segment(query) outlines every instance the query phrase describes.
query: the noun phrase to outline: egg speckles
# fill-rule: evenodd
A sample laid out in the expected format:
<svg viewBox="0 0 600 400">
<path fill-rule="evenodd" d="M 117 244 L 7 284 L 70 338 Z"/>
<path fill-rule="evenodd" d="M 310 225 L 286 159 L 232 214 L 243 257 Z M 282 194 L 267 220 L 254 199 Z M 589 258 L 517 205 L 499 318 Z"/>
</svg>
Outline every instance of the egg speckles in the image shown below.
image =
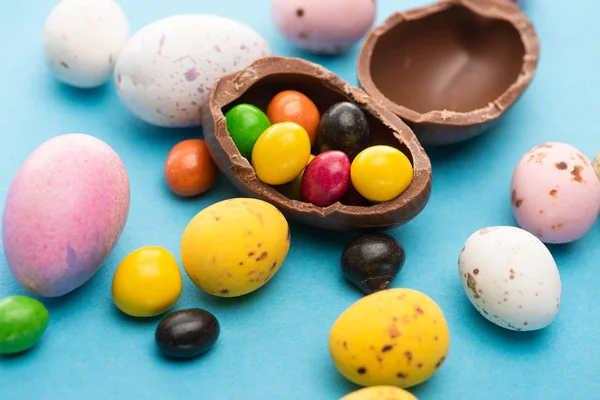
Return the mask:
<svg viewBox="0 0 600 400">
<path fill-rule="evenodd" d="M 513 174 L 510 193 L 513 213 L 520 227 L 532 233 L 545 243 L 565 243 L 574 241 L 585 235 L 596 221 L 600 207 L 600 183 L 590 160 L 574 147 L 563 143 L 550 142 L 535 147 L 528 151 L 519 162 Z"/>
<path fill-rule="evenodd" d="M 202 109 L 206 104 L 212 87 L 216 79 L 226 74 L 232 73 L 246 66 L 256 59 L 270 54 L 270 49 L 267 43 L 259 34 L 249 27 L 237 21 L 217 16 L 201 15 L 178 15 L 165 18 L 149 24 L 134 35 L 123 49 L 115 67 L 115 83 L 122 102 L 136 116 L 149 123 L 165 127 L 188 127 L 201 125 L 202 117 Z"/>
<path fill-rule="evenodd" d="M 481 229 L 471 235 L 467 240 L 459 255 L 458 267 L 463 289 L 474 307 L 488 320 L 504 328 L 517 331 L 528 331 L 541 329 L 550 324 L 558 314 L 561 298 L 561 282 L 558 269 L 552 255 L 543 243 L 531 233 L 519 228 L 507 226 L 498 226 Z"/>
</svg>

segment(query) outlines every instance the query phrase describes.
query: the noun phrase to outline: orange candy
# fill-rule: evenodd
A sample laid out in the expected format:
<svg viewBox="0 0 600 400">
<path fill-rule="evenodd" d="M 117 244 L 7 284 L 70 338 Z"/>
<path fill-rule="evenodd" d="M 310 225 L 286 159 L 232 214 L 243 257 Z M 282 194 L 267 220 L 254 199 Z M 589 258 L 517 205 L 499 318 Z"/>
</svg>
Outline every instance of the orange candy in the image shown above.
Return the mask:
<svg viewBox="0 0 600 400">
<path fill-rule="evenodd" d="M 177 143 L 170 151 L 165 162 L 164 173 L 167 184 L 171 191 L 180 196 L 187 197 L 197 196 L 212 187 L 218 176 L 218 170 L 209 153 L 204 140 L 200 139 L 189 139 Z"/>
<path fill-rule="evenodd" d="M 313 145 L 315 140 L 320 120 L 320 114 L 315 104 L 305 95 L 297 91 L 287 90 L 279 93 L 271 100 L 267 108 L 266 114 L 272 124 L 280 122 L 294 122 L 300 125 L 305 129 L 309 136 L 311 145 Z"/>
</svg>

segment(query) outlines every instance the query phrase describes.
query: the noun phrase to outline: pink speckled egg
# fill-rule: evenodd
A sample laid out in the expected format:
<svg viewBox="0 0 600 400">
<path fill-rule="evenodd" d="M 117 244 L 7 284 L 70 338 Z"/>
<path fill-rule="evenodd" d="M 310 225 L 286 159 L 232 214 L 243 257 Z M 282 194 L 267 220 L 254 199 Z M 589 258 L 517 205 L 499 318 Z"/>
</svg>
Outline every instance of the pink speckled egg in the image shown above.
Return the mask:
<svg viewBox="0 0 600 400">
<path fill-rule="evenodd" d="M 286 38 L 297 46 L 311 52 L 323 54 L 338 54 L 347 50 L 361 39 L 369 30 L 374 22 L 376 11 L 375 0 L 273 0 L 271 9 L 276 27 Z"/>
<path fill-rule="evenodd" d="M 129 213 L 130 189 L 127 172 L 119 156 L 108 144 L 94 137 L 83 134 L 64 134 L 46 141 L 33 151 L 18 170 L 11 183 L 5 203 L 2 222 L 3 246 L 10 270 L 24 288 L 37 295 L 47 297 L 57 297 L 70 292 L 87 282 L 97 271 L 115 246 L 124 228 Z"/>
<path fill-rule="evenodd" d="M 535 235 L 544 243 L 566 243 L 574 241 L 585 235 L 596 221 L 600 208 L 600 184 L 590 160 L 577 149 L 565 143 L 550 142 L 535 147 L 528 151 L 518 163 L 513 175 L 511 185 L 511 199 L 513 213 L 520 227 Z"/>
</svg>

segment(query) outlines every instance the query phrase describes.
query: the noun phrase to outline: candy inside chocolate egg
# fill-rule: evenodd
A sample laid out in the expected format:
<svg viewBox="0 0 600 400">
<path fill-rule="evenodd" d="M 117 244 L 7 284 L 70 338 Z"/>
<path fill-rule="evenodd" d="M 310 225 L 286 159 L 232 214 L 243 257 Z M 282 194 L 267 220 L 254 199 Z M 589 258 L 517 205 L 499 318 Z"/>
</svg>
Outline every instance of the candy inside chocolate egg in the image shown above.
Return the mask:
<svg viewBox="0 0 600 400">
<path fill-rule="evenodd" d="M 513 3 L 502 0 L 444 0 L 427 7 L 394 14 L 369 34 L 359 56 L 358 73 L 360 85 L 372 96 L 381 100 L 383 104 L 408 123 L 423 144 L 447 144 L 459 142 L 478 135 L 493 125 L 524 91 L 535 73 L 539 50 L 539 43 L 532 25 L 525 15 Z"/>
</svg>

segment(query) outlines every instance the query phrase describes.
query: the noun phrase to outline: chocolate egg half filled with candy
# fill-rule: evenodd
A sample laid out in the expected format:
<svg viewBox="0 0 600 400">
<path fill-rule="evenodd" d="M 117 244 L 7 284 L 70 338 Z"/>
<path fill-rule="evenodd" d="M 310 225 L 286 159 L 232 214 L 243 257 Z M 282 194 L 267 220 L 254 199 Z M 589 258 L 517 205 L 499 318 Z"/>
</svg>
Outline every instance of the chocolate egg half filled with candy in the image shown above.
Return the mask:
<svg viewBox="0 0 600 400">
<path fill-rule="evenodd" d="M 531 22 L 516 4 L 505 0 L 442 0 L 426 7 L 393 14 L 378 27 L 370 32 L 360 52 L 358 63 L 358 77 L 360 85 L 368 94 L 381 101 L 384 106 L 399 116 L 411 127 L 421 143 L 427 145 L 442 145 L 460 142 L 475 137 L 498 123 L 503 115 L 525 91 L 536 71 L 539 55 L 539 41 Z"/>
<path fill-rule="evenodd" d="M 208 147 L 217 166 L 236 188 L 249 197 L 258 198 L 277 206 L 287 218 L 324 229 L 341 230 L 383 229 L 406 223 L 416 216 L 427 205 L 431 190 L 431 162 L 411 129 L 400 119 L 358 88 L 352 87 L 332 72 L 318 65 L 302 59 L 274 56 L 258 59 L 239 72 L 221 77 L 215 84 L 211 92 L 209 108 L 204 111 L 203 132 Z M 227 129 L 225 113 L 238 104 L 252 104 L 264 111 L 273 97 L 284 90 L 295 90 L 301 92 L 314 102 L 321 114 L 338 102 L 351 102 L 357 105 L 365 114 L 373 144 L 387 145 L 399 149 L 410 160 L 414 170 L 414 176 L 409 186 L 398 196 L 391 200 L 367 206 L 349 206 L 338 202 L 322 207 L 302 201 L 290 199 L 281 193 L 274 187 L 261 181 L 247 159 L 241 156 Z"/>
</svg>

